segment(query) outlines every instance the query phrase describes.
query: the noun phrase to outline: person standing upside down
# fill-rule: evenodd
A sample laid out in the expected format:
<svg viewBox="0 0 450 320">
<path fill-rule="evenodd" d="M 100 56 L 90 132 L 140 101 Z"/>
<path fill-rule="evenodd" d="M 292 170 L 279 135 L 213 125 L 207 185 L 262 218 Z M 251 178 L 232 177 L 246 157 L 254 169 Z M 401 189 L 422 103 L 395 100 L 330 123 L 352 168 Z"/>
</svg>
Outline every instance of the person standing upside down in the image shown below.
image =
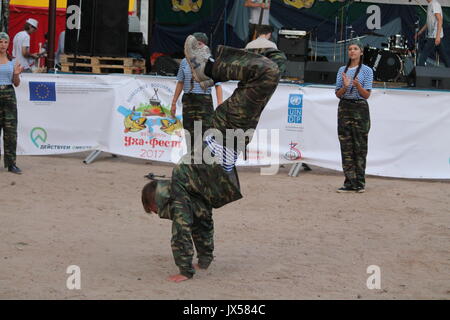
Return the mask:
<svg viewBox="0 0 450 320">
<path fill-rule="evenodd" d="M 256 128 L 261 114 L 276 88 L 285 66 L 286 56 L 276 49 L 260 49 L 257 53 L 224 46 L 218 46 L 216 60 L 212 59 L 209 48 L 203 45 L 193 36 L 189 36 L 185 43 L 185 54 L 194 78 L 203 88 L 212 87 L 215 83 L 231 80 L 239 80 L 238 86 L 230 97 L 216 108 L 212 116 L 211 127 L 205 134 L 201 145 L 197 144 L 193 150 L 185 155 L 173 170 L 171 180 L 152 181 L 143 187 L 142 194 L 142 204 L 147 213 L 155 213 L 164 218 L 172 220 L 172 234 L 171 245 L 174 259 L 180 273 L 169 277 L 169 281 L 178 282 L 187 280 L 193 277 L 197 269 L 207 269 L 213 260 L 214 243 L 213 239 L 214 229 L 212 215 L 212 210 L 242 198 L 235 163 L 239 154 L 252 139 L 237 142 L 238 147 L 229 147 L 229 141 L 223 142 L 218 137 L 227 135 L 227 130 L 237 130 L 250 131 Z M 203 156 L 200 161 L 192 163 L 192 156 L 199 149 Z M 197 251 L 198 264 L 193 265 L 194 245 Z M 210 156 L 219 161 L 208 161 L 206 156 Z"/>
</svg>

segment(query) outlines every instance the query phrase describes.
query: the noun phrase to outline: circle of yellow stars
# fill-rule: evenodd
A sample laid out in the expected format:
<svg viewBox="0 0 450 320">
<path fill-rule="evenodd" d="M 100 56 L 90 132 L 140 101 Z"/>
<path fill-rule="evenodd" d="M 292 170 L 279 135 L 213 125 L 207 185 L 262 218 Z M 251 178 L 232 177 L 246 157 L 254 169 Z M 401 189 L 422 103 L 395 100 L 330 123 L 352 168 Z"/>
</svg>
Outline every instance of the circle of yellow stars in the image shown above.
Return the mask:
<svg viewBox="0 0 450 320">
<path fill-rule="evenodd" d="M 43 84 L 40 84 L 36 86 L 35 91 L 36 96 L 37 96 L 41 99 L 46 99 L 48 98 L 50 94 L 50 90 L 47 85 Z M 41 89 L 43 89 L 47 92 L 45 94 L 41 95 Z"/>
</svg>

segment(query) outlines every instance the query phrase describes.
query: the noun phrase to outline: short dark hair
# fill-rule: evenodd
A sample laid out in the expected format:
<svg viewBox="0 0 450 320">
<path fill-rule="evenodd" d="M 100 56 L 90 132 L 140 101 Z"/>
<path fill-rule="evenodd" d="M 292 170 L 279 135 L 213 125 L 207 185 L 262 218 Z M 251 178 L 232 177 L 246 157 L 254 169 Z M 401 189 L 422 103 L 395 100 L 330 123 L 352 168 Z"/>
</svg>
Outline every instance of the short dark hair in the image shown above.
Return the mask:
<svg viewBox="0 0 450 320">
<path fill-rule="evenodd" d="M 153 202 L 155 201 L 155 197 L 157 185 L 157 181 L 153 180 L 145 185 L 142 190 L 142 196 L 141 194 L 142 204 L 143 206 L 145 211 L 147 212 L 146 208 Z"/>
<path fill-rule="evenodd" d="M 208 44 L 208 38 L 206 34 L 201 32 L 197 32 L 192 35 L 196 38 L 196 40 L 201 42 L 206 45 Z"/>
<path fill-rule="evenodd" d="M 270 25 L 258 25 L 256 28 L 256 36 L 259 37 L 261 35 L 270 34 L 268 33 L 273 33 L 273 27 Z"/>
</svg>

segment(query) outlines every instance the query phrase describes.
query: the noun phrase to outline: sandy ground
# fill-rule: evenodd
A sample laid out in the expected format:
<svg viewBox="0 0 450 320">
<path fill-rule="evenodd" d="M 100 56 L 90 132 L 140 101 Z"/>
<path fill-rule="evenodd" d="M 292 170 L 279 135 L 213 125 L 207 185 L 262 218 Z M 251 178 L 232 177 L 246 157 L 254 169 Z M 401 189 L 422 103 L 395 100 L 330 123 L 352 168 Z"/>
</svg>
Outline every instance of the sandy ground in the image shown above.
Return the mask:
<svg viewBox="0 0 450 320">
<path fill-rule="evenodd" d="M 215 260 L 208 270 L 200 272 L 192 279 L 178 285 L 165 280 L 168 276 L 177 272 L 170 249 L 171 222 L 145 214 L 140 204 L 140 190 L 147 181 L 143 176 L 150 172 L 170 175 L 172 167 L 124 157 L 114 158 L 105 153 L 91 165 L 82 164 L 86 154 L 49 157 L 19 157 L 18 164 L 25 173 L 20 177 L 0 169 L 0 299 L 7 299 L 450 299 L 450 182 L 391 179 L 368 177 L 366 194 L 338 194 L 334 191 L 343 181 L 342 174 L 314 167 L 312 172 L 302 172 L 298 178 L 287 177 L 288 168 L 284 168 L 275 176 L 261 176 L 256 168 L 239 170 L 244 199 L 215 211 Z M 66 267 L 77 264 L 81 269 L 81 290 L 68 290 Z M 381 271 L 381 289 L 369 290 L 366 285 L 369 265 L 378 265 Z"/>
</svg>

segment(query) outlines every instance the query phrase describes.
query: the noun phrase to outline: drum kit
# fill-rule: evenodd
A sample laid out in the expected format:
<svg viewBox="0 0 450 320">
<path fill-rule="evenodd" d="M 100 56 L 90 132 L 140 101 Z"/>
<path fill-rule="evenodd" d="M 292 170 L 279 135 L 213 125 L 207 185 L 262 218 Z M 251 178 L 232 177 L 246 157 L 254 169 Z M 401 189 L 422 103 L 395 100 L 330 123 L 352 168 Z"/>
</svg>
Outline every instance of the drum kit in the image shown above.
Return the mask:
<svg viewBox="0 0 450 320">
<path fill-rule="evenodd" d="M 405 36 L 398 34 L 389 37 L 385 48 L 364 47 L 364 63 L 373 69 L 374 73 L 374 79 L 377 81 L 389 82 L 391 81 L 396 82 L 410 74 L 414 67 L 414 53 L 409 49 L 407 40 Z"/>
</svg>

